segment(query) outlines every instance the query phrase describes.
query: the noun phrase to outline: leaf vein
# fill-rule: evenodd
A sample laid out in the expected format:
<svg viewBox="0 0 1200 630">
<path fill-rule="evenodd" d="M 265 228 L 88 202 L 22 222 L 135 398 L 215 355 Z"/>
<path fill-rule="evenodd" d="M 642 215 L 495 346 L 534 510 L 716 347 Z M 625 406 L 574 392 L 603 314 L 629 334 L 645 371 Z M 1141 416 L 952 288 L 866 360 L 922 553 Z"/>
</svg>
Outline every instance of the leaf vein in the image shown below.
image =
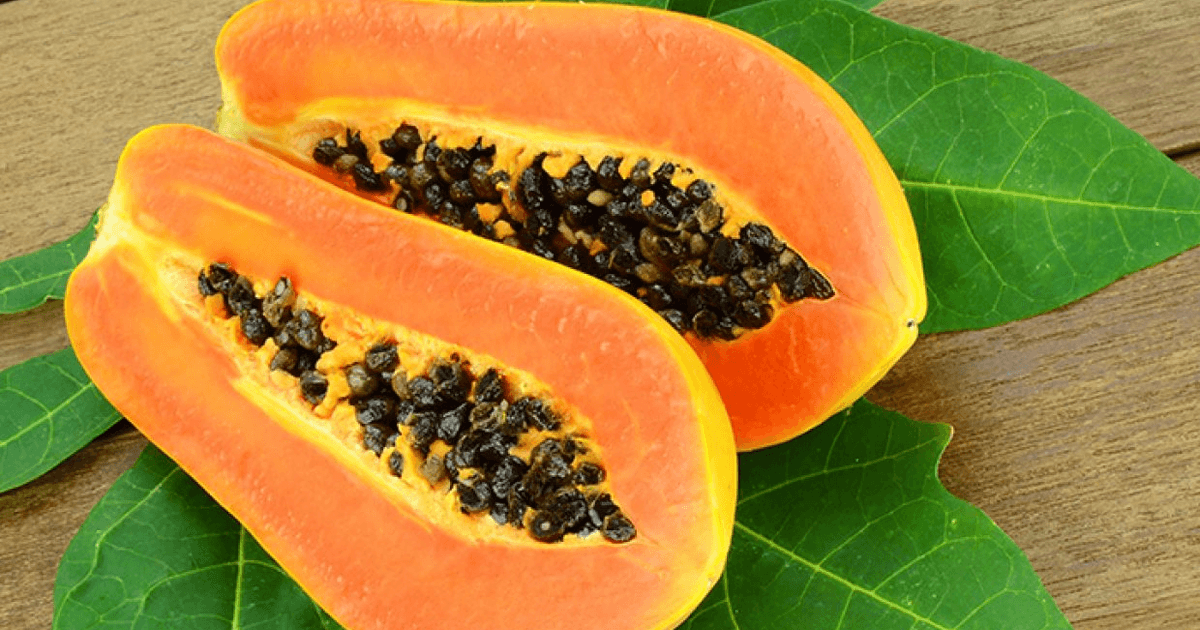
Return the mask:
<svg viewBox="0 0 1200 630">
<path fill-rule="evenodd" d="M 136 513 L 139 508 L 146 504 L 158 494 L 168 482 L 172 480 L 175 476 L 183 474 L 182 469 L 175 468 L 147 490 L 145 495 L 128 508 L 126 512 L 98 534 L 93 547 L 90 565 L 85 573 L 66 595 L 66 598 L 79 600 L 74 596 L 78 590 L 86 585 L 89 579 L 95 575 L 96 569 L 100 563 L 100 555 L 108 536 Z"/>
<path fill-rule="evenodd" d="M 818 477 L 833 473 L 862 468 L 886 461 L 894 460 L 906 454 L 923 449 L 937 440 L 934 439 L 928 439 L 908 448 L 886 455 L 875 460 L 865 461 L 834 468 L 828 468 L 805 475 L 790 478 L 785 481 L 763 489 L 739 499 L 737 503 L 740 506 L 752 500 L 760 498 L 764 495 L 781 490 L 793 485 Z"/>
<path fill-rule="evenodd" d="M 1156 207 L 1140 206 L 1095 200 L 1087 200 L 1080 198 L 1066 198 L 1034 193 L 986 188 L 975 186 L 959 185 L 937 182 L 924 182 L 912 180 L 900 180 L 905 187 L 924 189 L 944 190 L 954 192 L 966 192 L 990 195 L 999 195 L 1045 202 L 1108 208 L 1141 212 L 1149 212 L 1176 215 L 1193 213 L 1191 209 L 1185 210 Z"/>
<path fill-rule="evenodd" d="M 52 408 L 48 408 L 39 401 L 18 390 L 11 388 L 6 388 L 2 391 L 10 391 L 22 396 L 41 409 L 43 413 L 39 418 L 15 433 L 0 441 L 0 447 L 4 447 L 40 425 L 45 423 L 52 422 L 54 415 L 84 394 L 96 389 L 94 384 L 90 384 L 78 390 L 59 404 Z"/>
<path fill-rule="evenodd" d="M 874 591 L 863 587 L 848 580 L 814 563 L 779 545 L 772 540 L 760 534 L 740 523 L 735 522 L 735 527 L 747 535 L 778 552 L 787 556 L 796 562 L 809 567 L 815 572 L 844 586 L 854 592 L 860 593 L 878 602 L 883 605 L 940 630 L 953 630 L 933 621 L 884 598 Z"/>
<path fill-rule="evenodd" d="M 740 625 L 738 622 L 733 608 L 732 601 L 729 590 L 729 580 L 727 575 L 722 581 L 727 611 L 735 630 L 740 630 Z"/>
</svg>

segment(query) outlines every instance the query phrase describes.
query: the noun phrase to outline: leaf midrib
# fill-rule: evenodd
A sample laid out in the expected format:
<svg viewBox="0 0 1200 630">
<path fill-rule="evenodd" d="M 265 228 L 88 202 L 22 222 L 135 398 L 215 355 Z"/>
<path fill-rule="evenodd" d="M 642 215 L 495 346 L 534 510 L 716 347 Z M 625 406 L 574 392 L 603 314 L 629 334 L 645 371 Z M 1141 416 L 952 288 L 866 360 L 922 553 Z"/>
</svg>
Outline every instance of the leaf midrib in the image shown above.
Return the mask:
<svg viewBox="0 0 1200 630">
<path fill-rule="evenodd" d="M 246 529 L 242 525 L 239 530 L 237 569 L 237 574 L 234 586 L 234 598 L 231 625 L 231 630 L 241 630 L 241 623 L 240 616 L 245 566 L 246 562 L 245 555 Z"/>
<path fill-rule="evenodd" d="M 874 592 L 847 580 L 818 564 L 808 560 L 739 522 L 735 522 L 734 527 L 738 530 L 781 554 L 821 575 L 830 579 L 857 593 L 861 594 L 889 608 L 939 630 L 956 630 L 933 621 L 880 596 Z"/>
<path fill-rule="evenodd" d="M 45 412 L 39 418 L 22 429 L 4 439 L 0 440 L 0 447 L 5 447 L 35 428 L 51 420 L 52 416 L 62 410 L 84 394 L 95 389 L 94 383 L 89 383 L 68 397 L 61 403 L 52 408 L 48 408 L 43 404 L 22 391 L 5 386 L 5 391 L 10 391 L 21 396 Z M 48 442 L 53 442 L 52 438 Z"/>
<path fill-rule="evenodd" d="M 70 274 L 73 269 L 63 270 L 45 275 L 36 276 L 28 280 L 21 279 L 21 281 L 15 284 L 11 284 L 1 289 L 0 290 L 0 298 L 7 298 L 12 292 L 49 280 L 57 279 Z M 20 278 L 20 274 L 16 275 Z"/>
<path fill-rule="evenodd" d="M 1175 215 L 1190 214 L 1190 209 L 1176 209 L 1134 205 L 1079 198 L 1057 197 L 1049 195 L 974 186 L 960 185 L 937 182 L 927 182 L 901 178 L 900 183 L 906 188 L 914 188 L 947 190 L 953 192 L 967 192 L 980 194 L 995 195 L 1027 199 L 1048 203 L 1052 203 L 1116 209 L 1130 211 L 1159 213 Z"/>
</svg>

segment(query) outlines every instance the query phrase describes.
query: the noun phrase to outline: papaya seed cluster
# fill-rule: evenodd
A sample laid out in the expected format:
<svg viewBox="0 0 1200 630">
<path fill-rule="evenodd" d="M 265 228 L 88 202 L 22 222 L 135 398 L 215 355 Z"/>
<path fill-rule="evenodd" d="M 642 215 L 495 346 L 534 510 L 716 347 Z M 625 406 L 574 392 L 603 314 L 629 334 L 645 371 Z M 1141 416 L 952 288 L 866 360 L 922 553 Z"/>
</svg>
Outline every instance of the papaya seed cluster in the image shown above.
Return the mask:
<svg viewBox="0 0 1200 630">
<path fill-rule="evenodd" d="M 625 543 L 636 537 L 636 528 L 603 487 L 607 475 L 583 435 L 566 433 L 550 399 L 514 395 L 503 372 L 491 367 L 478 374 L 457 353 L 435 359 L 425 372 L 409 377 L 400 361 L 397 343 L 383 339 L 371 346 L 360 360 L 341 368 L 349 391 L 342 402 L 353 406 L 362 434 L 360 447 L 385 460 L 388 468 L 397 478 L 404 474 L 406 457 L 416 458 L 418 471 L 432 489 L 444 486 L 456 494 L 460 512 L 470 515 L 488 513 L 496 524 L 526 529 L 532 538 L 541 542 L 558 542 L 570 533 L 583 538 L 597 532 L 611 543 Z M 269 367 L 296 377 L 301 396 L 311 405 L 320 405 L 331 392 L 329 377 L 316 367 L 321 356 L 338 346 L 322 331 L 322 319 L 314 310 L 297 308 L 297 294 L 289 278 L 283 277 L 263 296 L 256 295 L 251 281 L 223 263 L 215 263 L 200 271 L 197 282 L 202 296 L 221 295 L 228 317 L 238 317 L 241 334 L 253 345 L 262 346 L 272 339 L 277 349 Z M 521 442 L 531 446 L 527 455 L 519 455 Z"/>
<path fill-rule="evenodd" d="M 359 191 L 394 192 L 393 207 L 404 212 L 420 212 L 447 224 L 555 261 L 598 278 L 639 298 L 681 333 L 690 332 L 704 339 L 734 340 L 749 330 L 762 328 L 773 319 L 777 306 L 806 298 L 827 299 L 835 294 L 828 280 L 764 225 L 748 221 L 735 230 L 727 225 L 725 208 L 715 199 L 713 185 L 695 178 L 681 188 L 672 182 L 684 170 L 667 161 L 655 166 L 643 157 L 623 172 L 623 158 L 606 156 L 594 167 L 581 157 L 561 178 L 551 175 L 544 167 L 548 154 L 542 152 L 514 178 L 493 166 L 497 148 L 478 139 L 471 147 L 440 147 L 435 136 L 424 141 L 416 126 L 402 123 L 391 136 L 379 140 L 379 151 L 391 160 L 382 171 L 375 171 L 369 149 L 358 132 L 347 129 L 344 145 L 331 136 L 319 141 L 312 152 L 314 161 L 350 177 Z"/>
</svg>

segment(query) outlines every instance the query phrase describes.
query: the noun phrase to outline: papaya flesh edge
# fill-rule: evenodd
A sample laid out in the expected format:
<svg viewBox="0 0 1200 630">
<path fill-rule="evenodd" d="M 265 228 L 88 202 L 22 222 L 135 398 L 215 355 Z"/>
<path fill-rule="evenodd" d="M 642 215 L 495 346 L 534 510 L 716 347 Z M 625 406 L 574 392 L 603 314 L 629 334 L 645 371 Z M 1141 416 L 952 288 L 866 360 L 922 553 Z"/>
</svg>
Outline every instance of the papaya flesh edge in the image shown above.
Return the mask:
<svg viewBox="0 0 1200 630">
<path fill-rule="evenodd" d="M 263 0 L 234 15 L 217 40 L 217 67 L 224 88 L 219 132 L 271 152 L 308 171 L 323 172 L 311 157 L 316 140 L 349 128 L 380 133 L 416 116 L 468 137 L 478 129 L 525 138 L 531 155 L 545 147 L 577 147 L 580 154 L 602 155 L 605 147 L 626 148 L 634 156 L 656 157 L 692 167 L 771 226 L 832 284 L 837 295 L 826 301 L 807 300 L 783 307 L 766 327 L 727 343 L 687 336 L 717 384 L 733 422 L 739 451 L 778 444 L 807 430 L 857 399 L 884 375 L 914 341 L 927 305 L 917 237 L 902 188 L 866 128 L 830 86 L 792 57 L 741 31 L 699 18 L 645 8 L 594 4 L 481 4 L 411 0 Z"/>
<path fill-rule="evenodd" d="M 686 618 L 720 576 L 732 533 L 736 486 L 736 454 L 727 416 L 714 386 L 695 354 L 669 326 L 646 313 L 634 299 L 598 281 L 580 282 L 567 269 L 420 219 L 394 213 L 322 182 L 256 150 L 190 126 L 161 126 L 142 131 L 125 147 L 92 250 L 70 278 L 65 304 L 69 335 L 82 364 L 109 400 L 239 520 L 317 602 L 347 628 L 579 628 L 672 628 Z M 210 261 L 227 261 L 242 273 L 261 278 L 290 277 L 298 290 L 408 330 L 421 331 L 534 375 L 593 422 L 591 438 L 603 455 L 614 497 L 638 529 L 629 543 L 562 545 L 473 538 L 444 524 L 425 522 L 392 492 L 391 482 L 323 430 L 309 409 L 288 404 L 280 388 L 251 378 L 220 345 L 196 285 L 196 269 Z"/>
</svg>

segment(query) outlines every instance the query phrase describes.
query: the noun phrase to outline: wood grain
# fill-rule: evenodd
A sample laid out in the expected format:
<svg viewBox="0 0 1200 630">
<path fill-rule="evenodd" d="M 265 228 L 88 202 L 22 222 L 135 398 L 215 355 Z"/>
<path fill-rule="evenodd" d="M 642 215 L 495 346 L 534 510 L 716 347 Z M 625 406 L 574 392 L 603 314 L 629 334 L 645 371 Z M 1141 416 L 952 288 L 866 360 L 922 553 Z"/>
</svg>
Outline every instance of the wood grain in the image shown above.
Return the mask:
<svg viewBox="0 0 1200 630">
<path fill-rule="evenodd" d="M 1167 0 L 1158 2 L 1138 0 L 1012 0 L 1006 1 L 888 0 L 876 9 L 876 14 L 970 44 L 1034 66 L 1084 94 L 1167 153 L 1172 155 L 1200 147 L 1200 121 L 1194 87 L 1200 83 L 1200 35 L 1200 6 L 1193 0 Z"/>
<path fill-rule="evenodd" d="M 1183 630 L 1200 618 L 1200 466 L 1192 455 L 1200 449 L 1200 291 L 1199 249 L 1124 279 L 1081 301 L 1040 317 L 988 330 L 923 337 L 887 378 L 869 394 L 870 399 L 919 419 L 952 423 L 957 433 L 942 462 L 942 476 L 950 490 L 985 509 L 1026 551 L 1056 600 L 1079 630 L 1123 630 L 1127 626 Z M 220 25 L 243 0 L 67 2 L 63 0 L 17 0 L 0 5 L 1 136 L 11 149 L 0 153 L 0 259 L 29 252 L 71 235 L 103 201 L 123 142 L 140 128 L 163 121 L 208 125 L 220 100 L 210 49 Z M 1032 64 L 1093 98 L 1162 149 L 1177 153 L 1200 144 L 1200 107 L 1193 92 L 1199 78 L 1200 15 L 1193 0 L 889 0 L 877 12 Z M 27 630 L 49 627 L 55 566 L 75 529 L 117 475 L 128 467 L 146 442 L 128 425 L 122 423 L 48 475 L 24 487 L 0 495 L 0 629 Z M 66 346 L 60 304 L 49 304 L 26 314 L 0 317 L 0 368 Z M 1200 154 L 1179 161 L 1200 175 Z"/>
<path fill-rule="evenodd" d="M 211 46 L 222 24 L 245 0 L 158 2 L 130 0 L 87 4 L 62 0 L 22 0 L 0 5 L 0 65 L 3 69 L 0 97 L 6 115 L 0 117 L 0 136 L 9 147 L 0 158 L 0 183 L 5 191 L 0 209 L 0 251 L 4 257 L 25 253 L 66 238 L 86 224 L 87 218 L 106 198 L 120 150 L 131 136 L 147 125 L 170 122 L 211 126 L 220 100 Z"/>
</svg>

